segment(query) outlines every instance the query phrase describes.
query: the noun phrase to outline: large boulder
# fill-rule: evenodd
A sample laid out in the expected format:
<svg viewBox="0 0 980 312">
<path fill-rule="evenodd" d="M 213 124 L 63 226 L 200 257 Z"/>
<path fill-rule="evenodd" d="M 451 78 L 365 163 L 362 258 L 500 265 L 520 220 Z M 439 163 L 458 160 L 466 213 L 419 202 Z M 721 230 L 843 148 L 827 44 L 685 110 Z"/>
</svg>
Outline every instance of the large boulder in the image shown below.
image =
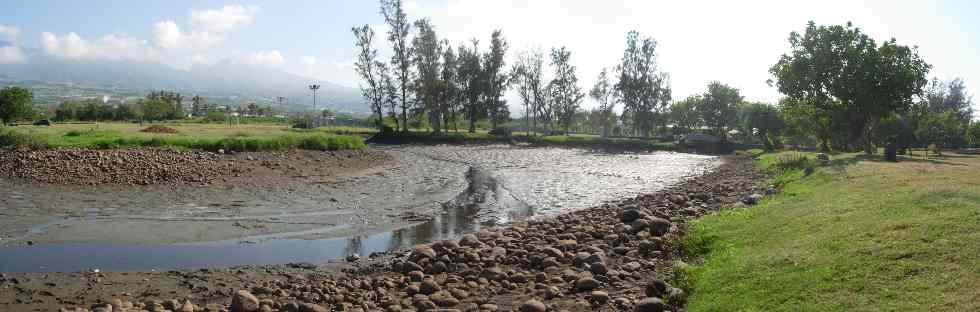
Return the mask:
<svg viewBox="0 0 980 312">
<path fill-rule="evenodd" d="M 254 295 L 245 290 L 240 290 L 232 297 L 232 303 L 230 309 L 231 312 L 254 312 L 258 311 L 260 306 L 259 301 Z"/>
</svg>

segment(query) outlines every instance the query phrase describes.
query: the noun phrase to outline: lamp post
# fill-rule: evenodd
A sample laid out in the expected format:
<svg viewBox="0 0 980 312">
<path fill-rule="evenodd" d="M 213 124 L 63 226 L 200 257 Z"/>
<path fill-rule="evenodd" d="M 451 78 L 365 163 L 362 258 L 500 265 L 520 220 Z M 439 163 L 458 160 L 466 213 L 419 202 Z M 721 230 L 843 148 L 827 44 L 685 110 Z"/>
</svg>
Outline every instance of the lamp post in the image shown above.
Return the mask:
<svg viewBox="0 0 980 312">
<path fill-rule="evenodd" d="M 316 111 L 316 91 L 322 87 L 318 84 L 311 84 L 313 85 L 309 85 L 309 89 L 313 91 L 313 106 L 314 114 Z"/>
</svg>

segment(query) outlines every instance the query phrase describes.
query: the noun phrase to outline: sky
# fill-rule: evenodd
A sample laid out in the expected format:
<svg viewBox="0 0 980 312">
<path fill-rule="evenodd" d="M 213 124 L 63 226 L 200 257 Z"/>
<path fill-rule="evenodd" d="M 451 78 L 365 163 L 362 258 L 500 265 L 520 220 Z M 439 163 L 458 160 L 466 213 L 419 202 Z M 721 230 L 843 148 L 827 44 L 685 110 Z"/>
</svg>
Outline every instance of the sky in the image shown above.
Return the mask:
<svg viewBox="0 0 980 312">
<path fill-rule="evenodd" d="M 501 29 L 510 46 L 507 61 L 512 63 L 519 51 L 539 50 L 545 53 L 553 47 L 566 46 L 572 53 L 572 64 L 577 66 L 582 89 L 588 91 L 602 67 L 614 67 L 622 55 L 627 32 L 633 29 L 657 41 L 659 67 L 670 75 L 674 100 L 703 92 L 710 81 L 717 80 L 738 88 L 746 100 L 775 102 L 781 95 L 765 82 L 772 77 L 767 71 L 789 47 L 788 39 L 790 31 L 802 31 L 809 20 L 826 25 L 852 22 L 878 41 L 896 38 L 900 44 L 918 47 L 919 54 L 934 67 L 930 75 L 941 79 L 964 78 L 971 93 L 980 83 L 980 1 L 957 0 L 943 1 L 703 1 L 605 0 L 601 1 L 541 0 L 404 0 L 409 19 L 431 18 L 439 36 L 459 45 L 477 37 L 485 48 L 493 29 Z M 354 87 L 360 82 L 352 67 L 356 55 L 351 27 L 367 24 L 379 32 L 386 32 L 377 1 L 366 0 L 250 1 L 142 1 L 120 0 L 60 1 L 0 1 L 0 63 L 25 62 L 33 50 L 67 60 L 102 59 L 161 63 L 182 69 L 223 61 L 274 66 L 295 74 Z M 378 37 L 377 47 L 384 57 L 391 54 L 383 35 Z"/>
</svg>

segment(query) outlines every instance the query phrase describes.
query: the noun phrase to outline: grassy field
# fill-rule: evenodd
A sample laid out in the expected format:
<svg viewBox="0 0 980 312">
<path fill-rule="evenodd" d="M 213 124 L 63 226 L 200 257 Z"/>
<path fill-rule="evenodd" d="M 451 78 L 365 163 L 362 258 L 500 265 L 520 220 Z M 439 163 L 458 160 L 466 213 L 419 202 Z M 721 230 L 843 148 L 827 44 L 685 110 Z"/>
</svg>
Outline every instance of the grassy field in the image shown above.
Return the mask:
<svg viewBox="0 0 980 312">
<path fill-rule="evenodd" d="M 837 155 L 833 166 L 819 167 L 806 177 L 801 169 L 814 164 L 780 165 L 803 156 L 813 159 L 813 154 L 780 153 L 760 155 L 759 166 L 775 171 L 784 188 L 782 193 L 754 207 L 732 210 L 704 217 L 691 224 L 685 243 L 687 253 L 703 256 L 704 263 L 680 269 L 679 281 L 691 294 L 687 311 L 980 311 L 980 173 L 980 159 L 976 156 L 951 155 L 943 158 L 904 158 L 899 164 L 869 160 L 855 154 Z"/>
<path fill-rule="evenodd" d="M 333 150 L 358 149 L 364 146 L 363 140 L 358 134 L 369 132 L 367 128 L 329 127 L 312 130 L 298 130 L 279 125 L 247 125 L 231 126 L 220 124 L 197 124 L 193 123 L 173 124 L 153 124 L 175 129 L 178 133 L 149 133 L 140 131 L 150 124 L 142 126 L 132 123 L 89 123 L 87 124 L 58 124 L 49 127 L 25 126 L 3 129 L 0 145 L 26 145 L 30 147 L 62 148 L 66 147 L 91 148 L 146 147 L 164 146 L 215 151 L 219 149 L 239 151 L 256 151 L 283 150 L 297 148 L 319 150 Z"/>
</svg>

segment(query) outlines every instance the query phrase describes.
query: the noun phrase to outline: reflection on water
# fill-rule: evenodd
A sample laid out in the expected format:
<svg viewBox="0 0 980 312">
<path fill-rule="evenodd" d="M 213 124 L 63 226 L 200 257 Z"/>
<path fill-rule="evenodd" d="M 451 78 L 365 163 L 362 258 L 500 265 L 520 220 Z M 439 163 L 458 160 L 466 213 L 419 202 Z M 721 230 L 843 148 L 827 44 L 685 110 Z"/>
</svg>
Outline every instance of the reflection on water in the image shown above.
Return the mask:
<svg viewBox="0 0 980 312">
<path fill-rule="evenodd" d="M 200 268 L 293 263 L 322 263 L 341 259 L 352 254 L 367 256 L 373 253 L 400 249 L 431 241 L 457 237 L 461 234 L 479 230 L 481 226 L 493 223 L 481 223 L 477 221 L 479 209 L 478 204 L 448 207 L 443 213 L 432 220 L 409 227 L 370 235 L 345 238 L 307 240 L 303 239 L 278 239 L 264 240 L 260 243 L 248 243 L 233 241 L 161 245 L 121 244 L 58 244 L 29 246 L 23 245 L 0 248 L 0 272 L 70 272 L 97 269 L 105 271 L 139 271 Z"/>
</svg>

